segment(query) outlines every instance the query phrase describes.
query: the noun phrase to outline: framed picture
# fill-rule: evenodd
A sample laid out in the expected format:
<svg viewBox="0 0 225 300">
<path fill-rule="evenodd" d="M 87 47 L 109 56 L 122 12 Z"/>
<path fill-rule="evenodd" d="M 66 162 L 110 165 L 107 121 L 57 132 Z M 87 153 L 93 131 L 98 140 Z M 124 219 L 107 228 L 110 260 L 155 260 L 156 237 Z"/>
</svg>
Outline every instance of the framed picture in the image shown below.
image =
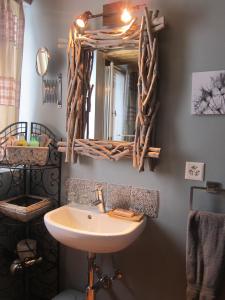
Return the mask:
<svg viewBox="0 0 225 300">
<path fill-rule="evenodd" d="M 225 114 L 225 71 L 221 70 L 222 71 L 198 72 L 192 74 L 192 114 L 197 115 L 221 115 Z"/>
</svg>

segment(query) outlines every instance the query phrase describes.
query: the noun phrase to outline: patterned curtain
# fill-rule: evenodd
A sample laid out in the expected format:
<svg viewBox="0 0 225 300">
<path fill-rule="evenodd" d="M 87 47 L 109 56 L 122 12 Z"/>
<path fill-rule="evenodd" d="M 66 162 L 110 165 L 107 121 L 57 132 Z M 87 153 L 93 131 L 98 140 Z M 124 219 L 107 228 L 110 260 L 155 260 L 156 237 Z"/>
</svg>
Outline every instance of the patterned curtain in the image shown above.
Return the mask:
<svg viewBox="0 0 225 300">
<path fill-rule="evenodd" d="M 6 126 L 18 120 L 19 105 L 20 99 L 21 72 L 22 64 L 23 45 L 24 29 L 24 13 L 22 0 L 0 0 L 0 130 Z"/>
</svg>

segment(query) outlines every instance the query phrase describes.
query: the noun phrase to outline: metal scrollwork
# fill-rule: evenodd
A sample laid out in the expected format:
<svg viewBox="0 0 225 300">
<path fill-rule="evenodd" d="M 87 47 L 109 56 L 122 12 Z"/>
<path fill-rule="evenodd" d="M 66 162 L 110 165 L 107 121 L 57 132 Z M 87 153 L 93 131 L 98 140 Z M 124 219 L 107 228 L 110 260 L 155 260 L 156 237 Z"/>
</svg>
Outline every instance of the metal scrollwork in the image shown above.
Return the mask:
<svg viewBox="0 0 225 300">
<path fill-rule="evenodd" d="M 56 294 L 58 290 L 58 269 L 59 265 L 58 258 L 58 245 L 54 239 L 49 235 L 45 227 L 42 216 L 27 223 L 22 223 L 6 217 L 0 213 L 0 299 L 9 299 L 16 300 L 21 299 L 25 300 L 32 299 L 52 299 Z M 9 137 L 23 134 L 27 140 L 28 134 L 28 124 L 25 122 L 18 122 L 9 126 L 0 132 L 0 201 L 15 196 L 23 194 L 29 194 L 49 197 L 52 201 L 52 208 L 59 206 L 60 202 L 61 184 L 61 155 L 57 150 L 57 139 L 53 132 L 44 125 L 37 123 L 31 123 L 29 135 L 38 135 L 47 134 L 51 139 L 51 143 L 49 147 L 49 155 L 48 160 L 45 166 L 15 165 L 10 165 L 7 161 L 5 153 L 5 145 Z M 21 240 L 26 238 L 31 238 L 37 241 L 39 255 L 43 257 L 44 262 L 29 269 L 24 271 L 20 274 L 12 275 L 10 272 L 10 265 L 17 257 L 15 251 L 17 243 Z"/>
</svg>

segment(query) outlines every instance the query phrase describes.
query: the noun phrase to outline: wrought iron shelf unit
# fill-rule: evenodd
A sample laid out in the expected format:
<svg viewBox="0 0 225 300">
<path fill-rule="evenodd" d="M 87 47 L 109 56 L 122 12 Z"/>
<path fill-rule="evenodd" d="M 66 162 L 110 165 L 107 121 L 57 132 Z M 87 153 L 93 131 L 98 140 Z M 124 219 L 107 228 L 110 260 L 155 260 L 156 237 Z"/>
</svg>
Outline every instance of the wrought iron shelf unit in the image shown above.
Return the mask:
<svg viewBox="0 0 225 300">
<path fill-rule="evenodd" d="M 17 221 L 0 214 L 0 299 L 15 300 L 50 300 L 56 295 L 59 289 L 59 245 L 48 233 L 43 221 L 43 216 L 38 217 L 26 223 Z M 9 126 L 0 132 L 0 201 L 15 196 L 26 194 L 36 195 L 51 198 L 53 208 L 60 206 L 61 184 L 61 155 L 57 150 L 57 139 L 54 133 L 45 126 L 38 123 L 32 122 L 29 129 L 27 122 L 17 122 Z M 49 154 L 46 166 L 14 165 L 10 165 L 4 157 L 1 157 L 1 151 L 6 140 L 11 136 L 24 135 L 26 139 L 29 137 L 28 133 L 31 135 L 40 135 L 45 134 L 49 136 L 52 142 L 49 147 Z M 41 263 L 33 266 L 13 275 L 10 271 L 10 267 L 15 259 L 17 259 L 16 246 L 19 241 L 28 238 L 37 240 L 37 248 L 38 254 L 44 259 Z"/>
</svg>

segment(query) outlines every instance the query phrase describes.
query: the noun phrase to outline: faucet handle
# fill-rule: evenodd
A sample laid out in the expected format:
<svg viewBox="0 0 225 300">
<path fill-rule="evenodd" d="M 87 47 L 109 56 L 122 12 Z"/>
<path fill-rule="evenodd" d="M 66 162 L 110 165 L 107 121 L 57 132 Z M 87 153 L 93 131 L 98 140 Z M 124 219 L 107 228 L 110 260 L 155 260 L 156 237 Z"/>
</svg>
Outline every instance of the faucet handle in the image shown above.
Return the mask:
<svg viewBox="0 0 225 300">
<path fill-rule="evenodd" d="M 91 190 L 91 192 L 103 191 L 103 186 L 99 184 L 96 184 L 94 188 L 94 189 Z"/>
<path fill-rule="evenodd" d="M 96 199 L 97 199 L 102 202 L 103 202 L 103 189 L 102 185 L 98 184 L 96 184 L 95 187 Z"/>
<path fill-rule="evenodd" d="M 96 206 L 100 204 L 102 202 L 98 199 L 96 199 L 90 203 L 95 206 Z"/>
<path fill-rule="evenodd" d="M 98 190 L 102 191 L 103 190 L 103 186 L 101 184 L 97 183 L 96 185 L 95 183 L 95 191 Z"/>
</svg>

